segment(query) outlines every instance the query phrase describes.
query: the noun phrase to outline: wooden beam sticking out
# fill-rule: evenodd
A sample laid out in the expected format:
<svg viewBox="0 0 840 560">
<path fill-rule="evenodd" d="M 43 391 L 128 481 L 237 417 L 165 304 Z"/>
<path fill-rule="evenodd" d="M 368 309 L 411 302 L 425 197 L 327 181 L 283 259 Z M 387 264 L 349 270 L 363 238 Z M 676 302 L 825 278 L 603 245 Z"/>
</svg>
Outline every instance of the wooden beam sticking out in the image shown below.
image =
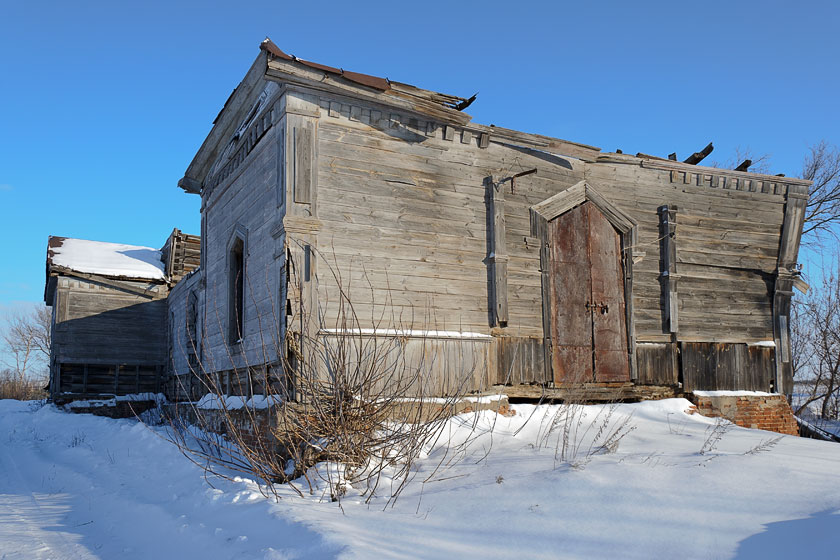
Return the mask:
<svg viewBox="0 0 840 560">
<path fill-rule="evenodd" d="M 487 197 L 492 226 L 492 234 L 490 242 L 488 261 L 490 265 L 493 291 L 491 300 L 493 305 L 493 326 L 506 327 L 508 320 L 508 309 L 507 268 L 508 258 L 505 241 L 506 233 L 504 202 L 504 191 L 501 183 L 496 183 L 491 176 L 484 180 L 487 191 Z"/>
<path fill-rule="evenodd" d="M 676 152 L 674 152 L 668 155 L 668 160 L 675 161 L 677 161 L 677 156 Z"/>
<path fill-rule="evenodd" d="M 750 159 L 746 159 L 738 165 L 734 170 L 737 171 L 747 172 L 749 168 L 752 164 L 752 162 Z"/>
<path fill-rule="evenodd" d="M 677 273 L 676 242 L 677 207 L 673 205 L 663 205 L 658 208 L 660 231 L 661 266 L 660 277 L 660 283 L 662 288 L 664 303 L 664 325 L 669 333 L 674 334 L 678 333 L 678 309 L 677 284 L 679 277 Z"/>
<path fill-rule="evenodd" d="M 695 165 L 699 163 L 713 151 L 713 143 L 710 142 L 705 148 L 699 152 L 695 152 L 684 161 L 684 163 Z"/>
</svg>

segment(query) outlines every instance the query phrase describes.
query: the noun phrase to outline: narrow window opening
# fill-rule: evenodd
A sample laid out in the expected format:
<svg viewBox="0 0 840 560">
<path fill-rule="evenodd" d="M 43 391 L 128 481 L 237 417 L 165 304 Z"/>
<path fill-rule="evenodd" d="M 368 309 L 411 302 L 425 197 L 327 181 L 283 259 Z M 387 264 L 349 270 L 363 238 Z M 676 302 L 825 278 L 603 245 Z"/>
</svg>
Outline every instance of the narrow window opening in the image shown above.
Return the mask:
<svg viewBox="0 0 840 560">
<path fill-rule="evenodd" d="M 231 249 L 230 256 L 230 302 L 229 313 L 230 341 L 233 343 L 241 342 L 244 322 L 244 244 L 242 240 L 237 238 Z"/>
</svg>

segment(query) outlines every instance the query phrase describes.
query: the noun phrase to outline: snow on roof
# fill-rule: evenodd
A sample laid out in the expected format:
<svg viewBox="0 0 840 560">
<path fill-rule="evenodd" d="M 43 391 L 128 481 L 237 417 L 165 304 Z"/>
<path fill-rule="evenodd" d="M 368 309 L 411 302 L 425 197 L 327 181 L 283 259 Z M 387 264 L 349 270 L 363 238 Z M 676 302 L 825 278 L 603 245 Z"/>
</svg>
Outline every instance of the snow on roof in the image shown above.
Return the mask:
<svg viewBox="0 0 840 560">
<path fill-rule="evenodd" d="M 51 236 L 48 245 L 48 267 L 58 266 L 78 272 L 118 277 L 158 280 L 165 280 L 165 269 L 160 250 L 147 247 Z"/>
</svg>

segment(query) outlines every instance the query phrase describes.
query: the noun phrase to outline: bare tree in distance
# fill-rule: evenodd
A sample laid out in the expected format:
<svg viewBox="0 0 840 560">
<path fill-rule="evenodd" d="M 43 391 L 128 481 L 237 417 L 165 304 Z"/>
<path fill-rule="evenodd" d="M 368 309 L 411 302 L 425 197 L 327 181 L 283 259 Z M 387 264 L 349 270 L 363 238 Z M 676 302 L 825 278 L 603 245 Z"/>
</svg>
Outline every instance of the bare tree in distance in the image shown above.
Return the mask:
<svg viewBox="0 0 840 560">
<path fill-rule="evenodd" d="M 811 180 L 813 183 L 809 190 L 809 199 L 806 211 L 803 236 L 819 238 L 822 234 L 828 233 L 836 239 L 837 235 L 836 227 L 840 222 L 840 149 L 824 140 L 809 147 L 810 152 L 806 157 L 803 165 L 802 178 Z"/>
<path fill-rule="evenodd" d="M 796 415 L 809 412 L 824 419 L 837 419 L 840 414 L 840 259 L 832 270 L 827 272 L 819 285 L 813 287 L 801 302 L 794 309 L 792 320 L 792 352 L 794 375 L 800 386 L 801 401 L 796 404 Z"/>
<path fill-rule="evenodd" d="M 771 161 L 770 154 L 756 154 L 748 147 L 737 146 L 734 153 L 728 158 L 721 162 L 717 161 L 713 161 L 708 164 L 712 167 L 723 169 L 734 169 L 747 160 L 751 161 L 749 168 L 750 172 L 765 174 L 771 174 Z"/>
<path fill-rule="evenodd" d="M 822 139 L 821 141 L 808 147 L 808 153 L 804 159 L 800 178 L 809 180 L 813 183 L 809 189 L 809 199 L 807 204 L 803 230 L 803 245 L 820 245 L 827 235 L 836 241 L 840 232 L 840 171 L 840 148 Z M 737 147 L 733 156 L 722 162 L 711 162 L 710 166 L 725 169 L 733 169 L 746 160 L 751 160 L 750 171 L 765 174 L 772 174 L 770 154 L 755 154 L 748 148 Z"/>
<path fill-rule="evenodd" d="M 35 395 L 35 387 L 42 385 L 46 380 L 50 353 L 51 312 L 46 306 L 40 305 L 27 312 L 10 313 L 5 319 L 5 326 L 2 331 L 1 339 L 2 347 L 0 353 L 3 369 L 0 382 L 3 386 L 2 393 L 9 398 L 30 398 Z"/>
</svg>

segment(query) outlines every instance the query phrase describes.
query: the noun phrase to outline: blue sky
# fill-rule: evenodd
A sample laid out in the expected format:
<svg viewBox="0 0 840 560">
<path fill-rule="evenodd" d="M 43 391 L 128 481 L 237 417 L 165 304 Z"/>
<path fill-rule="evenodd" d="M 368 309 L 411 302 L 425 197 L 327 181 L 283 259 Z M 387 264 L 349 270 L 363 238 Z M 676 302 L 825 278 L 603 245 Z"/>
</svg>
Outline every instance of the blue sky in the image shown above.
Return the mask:
<svg viewBox="0 0 840 560">
<path fill-rule="evenodd" d="M 4 2 L 0 31 L 0 234 L 4 258 L 0 259 L 0 308 L 42 300 L 47 236 L 51 234 L 159 247 L 174 226 L 191 233 L 199 233 L 199 200 L 175 186 L 210 128 L 212 121 L 257 54 L 260 41 L 268 35 L 283 49 L 300 57 L 466 97 L 479 91 L 478 99 L 468 110 L 473 120 L 634 153 L 639 151 L 664 156 L 675 150 L 681 159 L 713 140 L 716 148 L 710 159 L 726 160 L 739 147 L 771 155 L 773 173 L 798 174 L 808 145 L 823 139 L 840 145 L 840 112 L 837 107 L 840 6 L 834 2 L 508 2 L 228 2 L 28 2 Z"/>
</svg>

